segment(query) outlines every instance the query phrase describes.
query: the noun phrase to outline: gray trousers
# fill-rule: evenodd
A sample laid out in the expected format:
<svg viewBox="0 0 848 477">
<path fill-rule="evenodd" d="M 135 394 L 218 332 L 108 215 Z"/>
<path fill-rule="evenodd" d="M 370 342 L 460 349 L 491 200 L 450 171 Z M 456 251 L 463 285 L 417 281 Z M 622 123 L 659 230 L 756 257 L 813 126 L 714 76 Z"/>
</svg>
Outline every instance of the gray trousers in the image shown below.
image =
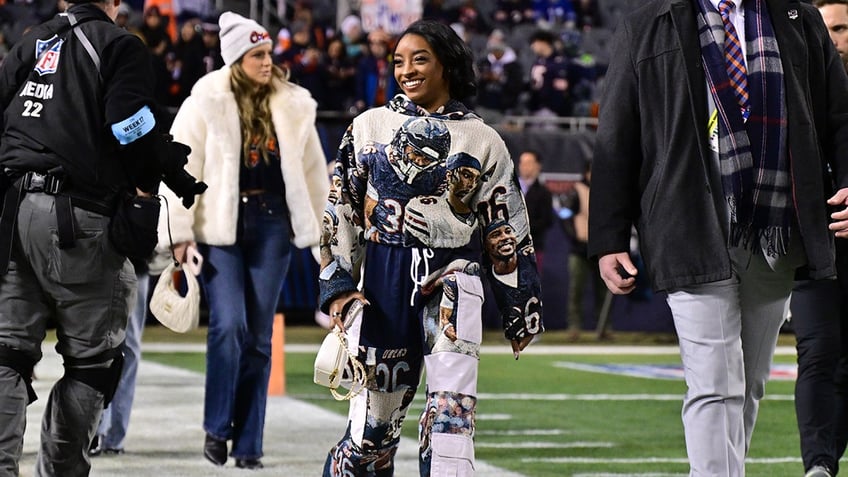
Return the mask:
<svg viewBox="0 0 848 477">
<path fill-rule="evenodd" d="M 135 298 L 136 280 L 132 265 L 112 247 L 107 238 L 109 218 L 74 207 L 75 243 L 72 248 L 58 249 L 54 197 L 39 193 L 27 193 L 18 210 L 17 227 L 8 274 L 0 278 L 0 344 L 21 352 L 36 363 L 42 357 L 41 346 L 49 321 L 55 324 L 58 342 L 55 349 L 66 359 L 66 370 L 78 365 L 68 363 L 66 358 L 89 359 L 82 367 L 93 368 L 108 367 L 111 361 L 99 362 L 98 356 L 119 346 L 124 339 L 127 317 Z M 55 384 L 49 396 L 41 427 L 41 440 L 35 476 L 87 476 L 91 467 L 86 451 L 95 432 L 104 401 L 103 394 L 91 387 L 66 375 Z M 27 392 L 23 378 L 8 367 L 0 365 L 0 449 L 0 477 L 18 476 L 26 421 Z"/>
<path fill-rule="evenodd" d="M 670 307 L 678 337 L 687 390 L 683 403 L 682 416 L 691 476 L 715 476 L 736 477 L 745 475 L 744 463 L 758 413 L 759 402 L 763 397 L 780 328 L 784 320 L 796 268 L 804 263 L 803 247 L 797 246 L 790 250 L 790 254 L 770 266 L 761 252 L 735 248 L 729 250 L 733 266 L 733 276 L 727 280 L 669 290 L 667 301 Z"/>
</svg>

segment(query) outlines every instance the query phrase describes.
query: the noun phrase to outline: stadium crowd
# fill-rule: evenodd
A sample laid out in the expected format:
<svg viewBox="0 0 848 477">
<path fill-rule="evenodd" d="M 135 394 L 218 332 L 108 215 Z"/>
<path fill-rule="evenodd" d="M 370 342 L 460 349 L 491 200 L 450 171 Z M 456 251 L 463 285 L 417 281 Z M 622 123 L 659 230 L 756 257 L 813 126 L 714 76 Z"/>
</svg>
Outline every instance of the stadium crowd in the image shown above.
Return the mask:
<svg viewBox="0 0 848 477">
<path fill-rule="evenodd" d="M 504 115 L 592 116 L 595 111 L 597 86 L 606 68 L 607 57 L 606 44 L 623 3 L 610 0 L 499 0 L 495 2 L 446 0 L 424 0 L 423 15 L 449 24 L 465 39 L 475 53 L 480 89 L 474 106 L 487 121 L 496 122 Z M 395 87 L 391 74 L 391 52 L 396 38 L 382 30 L 364 31 L 356 9 L 343 18 L 336 18 L 334 9 L 317 0 L 298 0 L 289 4 L 280 18 L 273 18 L 274 25 L 266 25 L 276 36 L 274 47 L 275 60 L 290 70 L 294 81 L 309 89 L 318 102 L 320 111 L 354 115 L 393 96 Z M 175 108 L 187 97 L 195 80 L 223 65 L 218 44 L 217 12 L 212 0 L 182 0 L 177 2 L 150 0 L 124 0 L 118 22 L 139 35 L 154 53 L 157 81 L 157 98 L 163 106 Z M 0 1 L 0 58 L 28 28 L 49 18 L 65 8 L 64 0 Z"/>
</svg>

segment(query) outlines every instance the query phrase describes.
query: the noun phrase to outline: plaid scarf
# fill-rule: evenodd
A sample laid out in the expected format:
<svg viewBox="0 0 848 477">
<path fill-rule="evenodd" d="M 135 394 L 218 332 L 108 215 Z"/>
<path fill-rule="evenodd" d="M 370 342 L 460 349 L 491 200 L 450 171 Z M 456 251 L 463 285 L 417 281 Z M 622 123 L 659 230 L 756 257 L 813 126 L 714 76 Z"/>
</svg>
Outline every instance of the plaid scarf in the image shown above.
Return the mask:
<svg viewBox="0 0 848 477">
<path fill-rule="evenodd" d="M 791 180 L 787 146 L 787 125 L 783 70 L 774 31 L 763 0 L 744 0 L 747 61 L 747 81 L 750 105 L 749 120 L 744 121 L 727 73 L 723 46 L 725 35 L 721 17 L 709 0 L 699 0 L 700 11 L 697 17 L 702 56 L 709 88 L 717 110 L 719 158 L 723 189 L 729 207 L 731 219 L 730 244 L 749 247 L 752 240 L 758 240 L 763 250 L 771 257 L 787 254 L 793 213 L 791 198 Z"/>
</svg>

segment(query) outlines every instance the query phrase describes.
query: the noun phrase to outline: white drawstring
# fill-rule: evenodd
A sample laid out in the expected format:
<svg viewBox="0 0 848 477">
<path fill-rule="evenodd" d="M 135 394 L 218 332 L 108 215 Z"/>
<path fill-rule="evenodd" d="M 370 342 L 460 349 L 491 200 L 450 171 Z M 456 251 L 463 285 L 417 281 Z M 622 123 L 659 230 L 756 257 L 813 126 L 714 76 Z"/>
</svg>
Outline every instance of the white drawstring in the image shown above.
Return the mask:
<svg viewBox="0 0 848 477">
<path fill-rule="evenodd" d="M 414 288 L 410 297 L 410 306 L 414 305 L 414 299 L 417 292 L 426 282 L 427 278 L 430 274 L 429 267 L 429 259 L 434 257 L 434 253 L 432 249 L 428 248 L 424 249 L 412 248 L 412 259 L 410 269 L 410 277 L 414 284 Z M 421 263 L 423 258 L 424 272 L 422 275 L 417 273 Z"/>
</svg>

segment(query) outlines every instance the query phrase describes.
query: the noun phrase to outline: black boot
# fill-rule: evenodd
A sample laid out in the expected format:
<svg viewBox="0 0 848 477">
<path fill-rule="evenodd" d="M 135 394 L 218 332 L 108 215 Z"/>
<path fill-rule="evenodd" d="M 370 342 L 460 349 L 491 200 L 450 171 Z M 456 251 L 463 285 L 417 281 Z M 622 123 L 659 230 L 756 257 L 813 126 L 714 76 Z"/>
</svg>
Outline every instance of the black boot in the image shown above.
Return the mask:
<svg viewBox="0 0 848 477">
<path fill-rule="evenodd" d="M 203 453 L 205 458 L 217 466 L 223 466 L 227 460 L 227 441 L 218 440 L 207 433 L 205 439 Z"/>
<path fill-rule="evenodd" d="M 263 464 L 261 463 L 260 459 L 236 459 L 236 467 L 244 469 L 255 470 L 264 468 Z"/>
</svg>

